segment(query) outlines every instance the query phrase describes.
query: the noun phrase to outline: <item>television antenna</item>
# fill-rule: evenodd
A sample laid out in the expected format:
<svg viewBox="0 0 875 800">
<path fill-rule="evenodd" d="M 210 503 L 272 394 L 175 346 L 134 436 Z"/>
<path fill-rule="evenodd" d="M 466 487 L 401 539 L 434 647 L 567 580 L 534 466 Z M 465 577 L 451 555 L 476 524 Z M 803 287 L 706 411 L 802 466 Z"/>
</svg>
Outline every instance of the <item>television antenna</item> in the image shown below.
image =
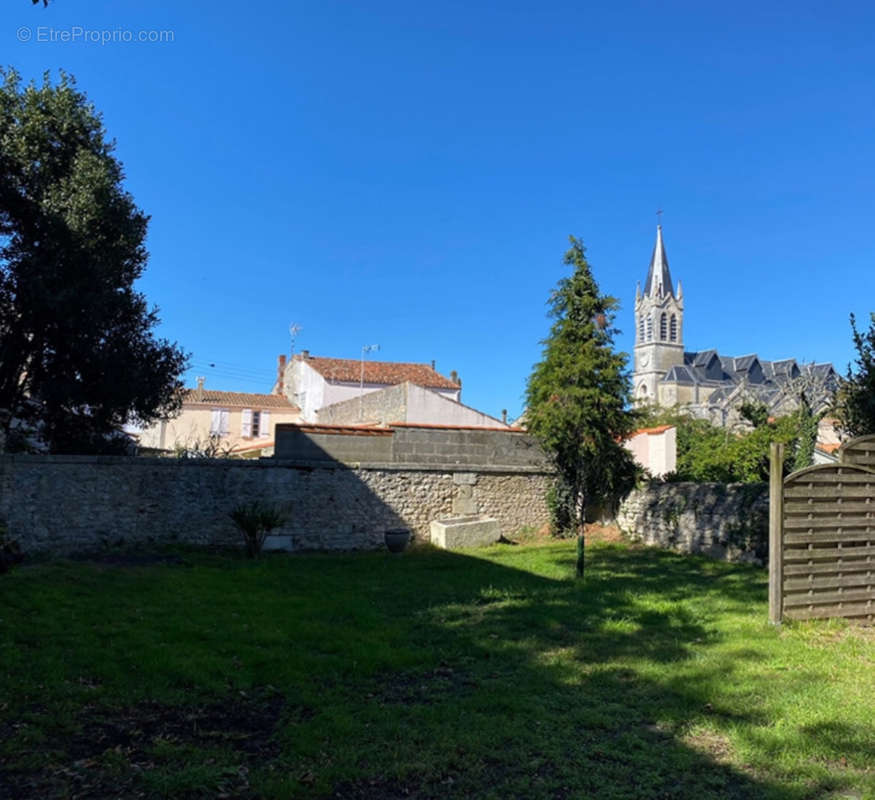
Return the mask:
<svg viewBox="0 0 875 800">
<path fill-rule="evenodd" d="M 297 336 L 301 331 L 302 327 L 298 323 L 292 322 L 289 327 L 290 341 L 290 355 L 293 356 L 294 354 L 294 349 Z"/>
</svg>

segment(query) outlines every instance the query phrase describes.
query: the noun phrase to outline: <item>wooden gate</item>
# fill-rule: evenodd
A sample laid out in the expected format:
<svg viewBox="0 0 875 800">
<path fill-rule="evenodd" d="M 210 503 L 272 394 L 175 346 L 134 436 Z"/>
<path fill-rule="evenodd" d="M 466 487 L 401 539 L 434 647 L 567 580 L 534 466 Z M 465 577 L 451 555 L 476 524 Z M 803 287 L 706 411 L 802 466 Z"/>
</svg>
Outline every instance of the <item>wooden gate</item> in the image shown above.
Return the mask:
<svg viewBox="0 0 875 800">
<path fill-rule="evenodd" d="M 791 474 L 782 480 L 783 445 L 772 444 L 770 495 L 769 620 L 842 617 L 872 622 L 875 617 L 875 435 L 850 440 L 839 451 L 840 463 L 810 467 Z"/>
</svg>

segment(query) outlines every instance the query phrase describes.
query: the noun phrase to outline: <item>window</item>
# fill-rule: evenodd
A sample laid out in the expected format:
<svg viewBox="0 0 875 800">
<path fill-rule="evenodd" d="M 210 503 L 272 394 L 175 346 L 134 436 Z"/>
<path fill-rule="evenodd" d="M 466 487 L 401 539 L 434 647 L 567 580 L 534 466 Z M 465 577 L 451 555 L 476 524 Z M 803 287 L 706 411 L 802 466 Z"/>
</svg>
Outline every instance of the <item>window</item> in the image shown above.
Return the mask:
<svg viewBox="0 0 875 800">
<path fill-rule="evenodd" d="M 676 315 L 672 314 L 670 321 L 670 340 L 673 342 L 677 341 L 678 336 L 677 323 L 677 319 Z"/>
<path fill-rule="evenodd" d="M 246 438 L 265 438 L 270 436 L 270 413 L 266 411 L 247 409 L 241 410 L 241 437 Z"/>
<path fill-rule="evenodd" d="M 215 436 L 226 436 L 229 432 L 229 419 L 230 413 L 228 409 L 221 409 L 215 408 L 211 410 L 211 418 L 210 435 Z"/>
<path fill-rule="evenodd" d="M 667 315 L 663 312 L 660 318 L 660 340 L 664 341 L 668 339 L 667 322 Z"/>
<path fill-rule="evenodd" d="M 640 342 L 644 342 L 645 332 L 645 325 L 644 318 L 643 316 L 639 318 L 638 333 L 638 337 Z"/>
<path fill-rule="evenodd" d="M 653 321 L 649 316 L 646 321 L 646 340 L 651 341 L 653 337 Z"/>
</svg>

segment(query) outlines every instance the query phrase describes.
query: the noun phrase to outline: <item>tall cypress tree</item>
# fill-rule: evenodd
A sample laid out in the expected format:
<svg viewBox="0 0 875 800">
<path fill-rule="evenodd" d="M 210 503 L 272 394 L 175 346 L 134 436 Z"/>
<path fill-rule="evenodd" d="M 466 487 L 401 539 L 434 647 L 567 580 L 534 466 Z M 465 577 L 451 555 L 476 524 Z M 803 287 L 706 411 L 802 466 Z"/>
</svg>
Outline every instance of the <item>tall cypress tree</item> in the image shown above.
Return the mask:
<svg viewBox="0 0 875 800">
<path fill-rule="evenodd" d="M 617 332 L 613 323 L 618 304 L 615 298 L 601 294 L 585 256 L 585 248 L 580 240 L 570 236 L 571 247 L 564 256 L 564 264 L 572 268 L 572 275 L 560 280 L 548 303 L 553 322 L 549 336 L 545 339 L 542 360 L 535 365 L 528 381 L 526 395 L 528 428 L 552 459 L 557 472 L 557 484 L 554 490 L 554 535 L 578 534 L 580 558 L 587 506 L 612 504 L 633 486 L 637 471 L 634 460 L 621 441 L 634 430 L 639 415 L 630 409 L 631 383 L 627 370 L 627 355 L 614 351 L 613 339 Z"/>
<path fill-rule="evenodd" d="M 847 376 L 843 382 L 837 397 L 836 412 L 842 431 L 851 436 L 875 434 L 875 312 L 871 312 L 869 330 L 861 332 L 857 328 L 855 316 L 850 314 L 853 342 L 857 352 L 856 367 L 849 365 Z"/>
</svg>

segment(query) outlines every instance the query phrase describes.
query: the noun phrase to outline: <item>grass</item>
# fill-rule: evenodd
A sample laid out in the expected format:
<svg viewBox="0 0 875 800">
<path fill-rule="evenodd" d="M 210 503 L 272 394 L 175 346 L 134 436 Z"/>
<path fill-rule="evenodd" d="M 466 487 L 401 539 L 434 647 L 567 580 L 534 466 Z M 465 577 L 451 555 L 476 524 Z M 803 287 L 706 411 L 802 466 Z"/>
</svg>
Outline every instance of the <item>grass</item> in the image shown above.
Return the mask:
<svg viewBox="0 0 875 800">
<path fill-rule="evenodd" d="M 184 551 L 156 564 L 50 562 L 21 568 L 0 579 L 0 796 L 4 798 L 120 797 L 559 798 L 875 798 L 875 635 L 839 622 L 768 625 L 765 571 L 621 545 L 589 547 L 586 580 L 573 581 L 574 542 L 533 546 L 504 545 L 465 554 L 418 549 L 397 557 L 383 554 L 269 556 L 256 560 Z"/>
</svg>

